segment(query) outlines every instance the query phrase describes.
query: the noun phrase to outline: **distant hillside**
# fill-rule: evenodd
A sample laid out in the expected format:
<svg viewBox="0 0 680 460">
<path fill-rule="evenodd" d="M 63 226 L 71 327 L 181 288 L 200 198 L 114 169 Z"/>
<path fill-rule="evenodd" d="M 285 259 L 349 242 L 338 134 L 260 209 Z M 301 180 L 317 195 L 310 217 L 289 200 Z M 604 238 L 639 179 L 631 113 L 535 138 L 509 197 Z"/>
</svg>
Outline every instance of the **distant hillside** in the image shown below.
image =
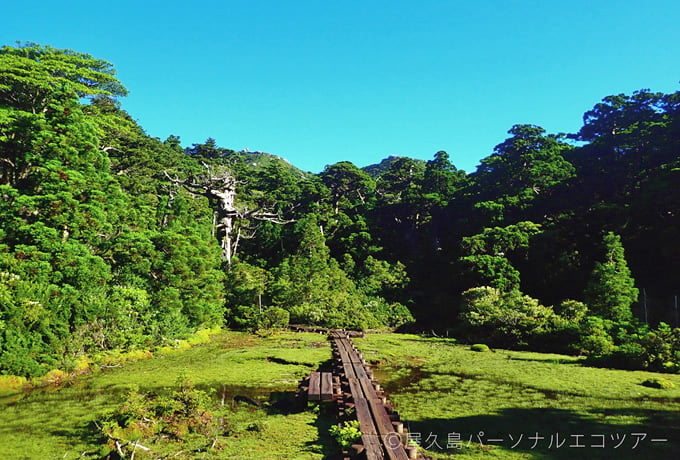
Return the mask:
<svg viewBox="0 0 680 460">
<path fill-rule="evenodd" d="M 390 155 L 379 163 L 360 168 L 371 176 L 375 178 L 385 173 L 397 159 L 405 157 L 399 156 Z M 422 163 L 423 166 L 427 163 L 423 160 L 417 159 L 412 159 L 417 163 Z"/>
<path fill-rule="evenodd" d="M 241 157 L 245 164 L 256 170 L 263 169 L 274 163 L 279 163 L 291 171 L 291 173 L 297 177 L 303 178 L 311 175 L 311 173 L 303 171 L 290 163 L 289 161 L 282 157 L 272 154 L 258 151 L 252 152 L 246 150 L 235 152 L 232 154 Z"/>
</svg>

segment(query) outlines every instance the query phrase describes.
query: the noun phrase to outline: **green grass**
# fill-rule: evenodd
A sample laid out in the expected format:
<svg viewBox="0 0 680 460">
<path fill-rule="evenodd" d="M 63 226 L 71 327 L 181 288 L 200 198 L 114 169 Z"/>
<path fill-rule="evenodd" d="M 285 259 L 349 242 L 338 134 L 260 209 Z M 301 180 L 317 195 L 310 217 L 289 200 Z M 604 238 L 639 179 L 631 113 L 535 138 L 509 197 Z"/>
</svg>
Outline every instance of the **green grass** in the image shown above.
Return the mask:
<svg viewBox="0 0 680 460">
<path fill-rule="evenodd" d="M 284 333 L 264 338 L 233 332 L 226 332 L 213 337 L 210 342 L 187 350 L 158 353 L 151 359 L 124 364 L 75 379 L 59 389 L 41 389 L 4 395 L 0 400 L 0 459 L 53 459 L 100 458 L 103 442 L 94 423 L 105 413 L 120 406 L 130 389 L 138 388 L 140 392 L 163 392 L 175 386 L 178 376 L 184 373 L 198 388 L 214 391 L 217 405 L 223 397 L 229 406 L 226 423 L 230 430 L 218 439 L 215 448 L 201 458 L 258 459 L 294 458 L 307 459 L 322 459 L 333 447 L 327 434 L 333 420 L 310 410 L 285 414 L 269 409 L 233 403 L 233 395 L 245 395 L 262 402 L 295 391 L 300 380 L 331 357 L 330 348 L 324 336 L 304 333 Z"/>
<path fill-rule="evenodd" d="M 353 341 L 375 365 L 375 373 L 414 436 L 420 434 L 420 445 L 432 444 L 435 434 L 442 449 L 430 448 L 424 453 L 432 458 L 460 460 L 486 458 L 565 460 L 575 458 L 602 459 L 680 459 L 680 375 L 663 375 L 676 386 L 662 390 L 641 385 L 660 374 L 583 367 L 577 358 L 561 355 L 505 351 L 479 353 L 446 339 L 429 339 L 411 335 L 377 334 Z M 216 405 L 224 398 L 229 410 L 224 411 L 227 430 L 219 436 L 212 450 L 181 454 L 174 458 L 270 459 L 285 458 L 322 459 L 336 451 L 328 432 L 334 421 L 330 415 L 309 410 L 287 413 L 232 402 L 235 395 L 245 395 L 262 402 L 288 395 L 297 388 L 298 381 L 330 358 L 330 349 L 324 335 L 287 332 L 265 338 L 227 331 L 190 350 L 159 352 L 151 359 L 127 363 L 72 380 L 59 389 L 47 388 L 24 392 L 6 392 L 0 399 L 0 458 L 17 459 L 101 458 L 103 441 L 93 423 L 122 404 L 129 390 L 136 387 L 141 392 L 163 393 L 174 387 L 179 375 L 186 375 L 198 388 L 214 392 Z M 587 446 L 605 441 L 606 448 L 570 448 L 577 434 Z M 447 443 L 456 432 L 461 436 L 461 449 L 448 448 Z M 567 442 L 560 448 L 547 448 L 551 435 Z M 636 432 L 646 435 L 633 450 Z M 532 448 L 535 434 L 545 437 Z M 488 438 L 503 438 L 503 442 L 487 443 Z M 668 438 L 668 442 L 651 442 L 652 438 Z M 621 447 L 613 448 L 625 436 Z"/>
<path fill-rule="evenodd" d="M 411 335 L 382 334 L 354 340 L 366 359 L 375 363 L 375 373 L 414 436 L 420 435 L 421 445 L 431 445 L 435 434 L 440 447 L 427 448 L 427 455 L 437 459 L 505 458 L 510 459 L 680 459 L 680 375 L 662 375 L 676 385 L 674 389 L 656 389 L 643 386 L 644 381 L 660 374 L 583 367 L 577 358 L 561 355 L 497 350 L 493 353 L 478 353 L 451 340 L 423 338 Z M 462 448 L 456 449 L 446 441 L 460 433 Z M 558 434 L 566 443 L 560 448 L 555 448 Z M 634 448 L 635 440 L 643 436 L 632 433 L 645 433 L 645 438 Z M 603 441 L 606 448 L 589 447 Z M 585 444 L 585 448 L 567 447 L 578 443 Z M 651 442 L 651 439 L 668 439 L 668 442 Z M 488 438 L 504 440 L 488 443 Z M 624 443 L 615 448 L 625 434 Z M 554 446 L 548 448 L 552 435 Z M 537 435 L 546 439 L 534 440 Z"/>
</svg>

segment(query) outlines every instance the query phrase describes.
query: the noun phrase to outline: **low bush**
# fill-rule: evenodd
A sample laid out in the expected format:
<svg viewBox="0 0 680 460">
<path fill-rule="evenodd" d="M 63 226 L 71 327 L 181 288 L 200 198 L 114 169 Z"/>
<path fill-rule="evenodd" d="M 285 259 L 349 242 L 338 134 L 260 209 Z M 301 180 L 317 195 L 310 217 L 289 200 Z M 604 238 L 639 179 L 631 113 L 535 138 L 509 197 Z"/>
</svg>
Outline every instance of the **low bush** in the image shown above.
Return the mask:
<svg viewBox="0 0 680 460">
<path fill-rule="evenodd" d="M 355 420 L 346 422 L 341 426 L 335 425 L 330 428 L 329 432 L 344 449 L 349 448 L 354 443 L 360 441 L 362 434 L 359 430 L 359 422 Z"/>
<path fill-rule="evenodd" d="M 473 351 L 480 352 L 486 352 L 490 351 L 490 349 L 487 345 L 483 344 L 474 344 L 469 348 Z"/>
</svg>

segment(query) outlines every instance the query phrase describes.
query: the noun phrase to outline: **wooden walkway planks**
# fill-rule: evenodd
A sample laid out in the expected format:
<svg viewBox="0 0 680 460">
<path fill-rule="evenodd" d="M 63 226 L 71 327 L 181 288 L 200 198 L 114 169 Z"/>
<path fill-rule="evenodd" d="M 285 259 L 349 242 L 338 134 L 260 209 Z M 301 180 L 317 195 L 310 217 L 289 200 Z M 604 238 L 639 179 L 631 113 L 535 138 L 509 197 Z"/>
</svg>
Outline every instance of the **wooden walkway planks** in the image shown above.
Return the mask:
<svg viewBox="0 0 680 460">
<path fill-rule="evenodd" d="M 328 401 L 333 399 L 332 373 L 328 372 L 321 373 L 320 392 L 320 400 L 324 401 Z"/>
<path fill-rule="evenodd" d="M 310 374 L 308 390 L 308 401 L 328 401 L 333 399 L 333 388 L 332 381 L 333 375 L 329 372 L 321 372 L 315 371 Z"/>
<path fill-rule="evenodd" d="M 344 373 L 354 404 L 357 419 L 359 422 L 367 460 L 383 460 L 386 456 L 391 460 L 409 460 L 402 442 L 401 436 L 395 432 L 391 420 L 384 407 L 382 398 L 378 395 L 364 365 L 364 361 L 358 352 L 353 346 L 349 338 L 341 333 L 334 331 L 330 334 L 337 353 L 340 357 Z"/>
<path fill-rule="evenodd" d="M 320 394 L 320 372 L 315 371 L 310 374 L 309 382 L 308 397 L 308 401 L 318 401 L 321 399 Z"/>
</svg>

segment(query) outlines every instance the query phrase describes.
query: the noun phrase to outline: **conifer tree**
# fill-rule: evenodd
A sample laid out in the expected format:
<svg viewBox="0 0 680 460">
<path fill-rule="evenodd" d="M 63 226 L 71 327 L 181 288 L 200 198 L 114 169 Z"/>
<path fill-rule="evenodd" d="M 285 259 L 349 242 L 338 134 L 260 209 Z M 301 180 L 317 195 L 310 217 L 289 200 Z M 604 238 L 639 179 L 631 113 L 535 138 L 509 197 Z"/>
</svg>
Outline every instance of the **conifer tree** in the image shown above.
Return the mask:
<svg viewBox="0 0 680 460">
<path fill-rule="evenodd" d="M 624 321 L 632 318 L 631 305 L 638 297 L 638 289 L 634 287 L 634 280 L 628 267 L 620 237 L 612 232 L 610 232 L 604 236 L 603 241 L 605 248 L 605 258 L 603 262 L 596 262 L 591 278 L 585 293 L 586 302 L 589 306 L 592 312 L 606 319 L 617 321 Z"/>
</svg>

